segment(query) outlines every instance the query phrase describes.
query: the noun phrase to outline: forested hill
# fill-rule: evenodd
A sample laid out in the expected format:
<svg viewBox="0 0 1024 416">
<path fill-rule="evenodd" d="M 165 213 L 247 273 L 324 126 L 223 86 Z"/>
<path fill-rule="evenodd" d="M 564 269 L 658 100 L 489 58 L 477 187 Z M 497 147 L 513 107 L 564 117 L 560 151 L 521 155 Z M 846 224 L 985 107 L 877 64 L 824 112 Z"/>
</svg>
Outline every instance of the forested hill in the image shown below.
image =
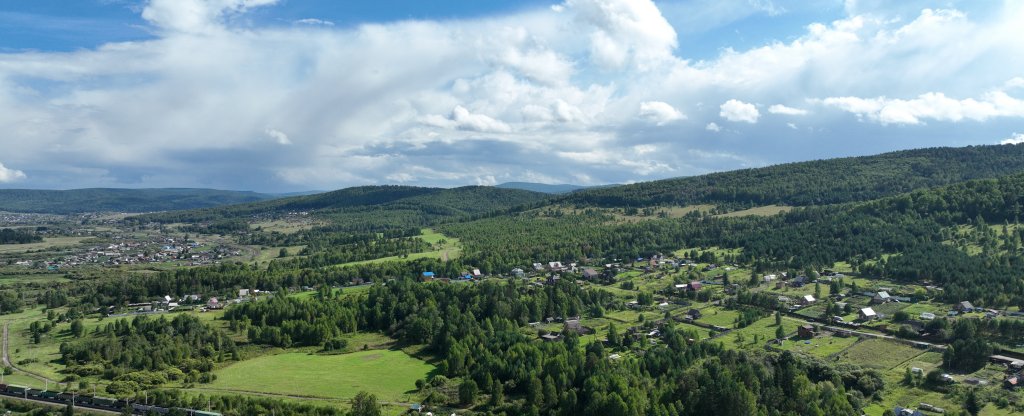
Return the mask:
<svg viewBox="0 0 1024 416">
<path fill-rule="evenodd" d="M 361 223 L 370 228 L 375 224 L 397 225 L 401 224 L 410 226 L 429 223 L 441 218 L 462 218 L 526 206 L 547 200 L 550 195 L 530 191 L 479 186 L 471 186 L 448 189 L 389 185 L 355 187 L 320 194 L 206 209 L 154 214 L 136 217 L 140 221 L 173 222 L 200 222 L 230 219 L 256 215 L 275 215 L 293 212 L 314 212 L 318 215 L 334 217 L 336 223 Z"/>
<path fill-rule="evenodd" d="M 631 207 L 709 203 L 738 207 L 774 204 L 800 206 L 869 200 L 904 193 L 918 189 L 956 183 L 974 179 L 991 178 L 1024 171 L 1024 145 L 994 145 L 959 148 L 930 148 L 894 152 L 871 156 L 844 158 L 793 163 L 690 177 L 646 182 L 622 186 L 579 191 L 562 197 L 562 201 L 582 206 Z"/>
<path fill-rule="evenodd" d="M 523 182 L 508 182 L 494 186 L 498 188 L 511 189 L 518 189 L 544 193 L 553 194 L 561 194 L 568 193 L 588 188 L 587 187 L 578 185 L 566 184 L 550 184 Z"/>
<path fill-rule="evenodd" d="M 87 212 L 145 212 L 183 210 L 245 203 L 272 199 L 272 195 L 251 192 L 185 188 L 137 189 L 92 188 L 72 190 L 42 190 L 0 189 L 0 211 L 34 213 L 69 214 Z"/>
</svg>

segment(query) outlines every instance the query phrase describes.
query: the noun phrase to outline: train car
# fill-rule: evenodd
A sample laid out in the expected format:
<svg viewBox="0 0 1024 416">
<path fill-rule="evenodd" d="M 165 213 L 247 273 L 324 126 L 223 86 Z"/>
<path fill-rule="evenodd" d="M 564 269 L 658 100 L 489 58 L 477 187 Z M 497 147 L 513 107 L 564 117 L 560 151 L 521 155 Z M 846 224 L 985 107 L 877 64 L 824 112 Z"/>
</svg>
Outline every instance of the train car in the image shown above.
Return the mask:
<svg viewBox="0 0 1024 416">
<path fill-rule="evenodd" d="M 118 406 L 119 402 L 117 399 L 100 397 L 97 396 L 92 398 L 91 404 L 99 406 L 121 409 L 121 406 Z"/>
<path fill-rule="evenodd" d="M 154 413 L 161 414 L 166 414 L 171 411 L 167 408 L 157 406 L 140 404 L 137 403 L 132 405 L 134 411 L 144 414 Z"/>
<path fill-rule="evenodd" d="M 7 385 L 5 389 L 6 392 L 14 394 L 20 394 L 18 395 L 25 394 L 25 393 L 28 389 L 27 387 L 14 385 Z"/>
<path fill-rule="evenodd" d="M 56 400 L 58 396 L 61 393 L 54 391 L 42 391 L 38 396 L 38 397 L 46 399 Z"/>
<path fill-rule="evenodd" d="M 27 395 L 31 397 L 40 397 L 40 395 L 45 391 L 39 389 L 29 388 L 27 391 Z"/>
<path fill-rule="evenodd" d="M 203 411 L 195 410 L 190 413 L 191 414 L 195 416 L 222 416 L 222 413 Z"/>
</svg>

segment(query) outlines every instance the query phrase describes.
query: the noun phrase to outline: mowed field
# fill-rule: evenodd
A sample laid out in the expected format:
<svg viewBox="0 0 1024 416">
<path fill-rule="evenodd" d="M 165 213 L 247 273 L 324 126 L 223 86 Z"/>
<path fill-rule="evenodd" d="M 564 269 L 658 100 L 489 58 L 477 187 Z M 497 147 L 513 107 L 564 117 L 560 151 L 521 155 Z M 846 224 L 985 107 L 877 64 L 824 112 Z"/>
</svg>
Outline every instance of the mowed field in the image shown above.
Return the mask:
<svg viewBox="0 0 1024 416">
<path fill-rule="evenodd" d="M 340 355 L 317 355 L 302 353 L 288 353 L 261 357 L 233 364 L 217 371 L 217 380 L 207 386 L 212 389 L 262 393 L 291 396 L 339 399 L 350 399 L 362 390 L 375 394 L 380 400 L 394 402 L 415 402 L 415 380 L 427 378 L 428 374 L 435 370 L 434 366 L 400 351 L 392 350 L 370 350 Z"/>
</svg>

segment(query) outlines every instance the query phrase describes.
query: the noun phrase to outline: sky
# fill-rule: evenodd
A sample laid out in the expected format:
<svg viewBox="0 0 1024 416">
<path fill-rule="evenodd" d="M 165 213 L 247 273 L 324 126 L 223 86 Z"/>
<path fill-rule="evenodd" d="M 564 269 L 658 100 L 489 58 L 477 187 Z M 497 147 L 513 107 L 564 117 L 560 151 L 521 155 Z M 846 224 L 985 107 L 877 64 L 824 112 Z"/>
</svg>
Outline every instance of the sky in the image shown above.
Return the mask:
<svg viewBox="0 0 1024 416">
<path fill-rule="evenodd" d="M 644 181 L 797 161 L 874 154 L 901 149 L 1024 142 L 1024 44 L 1018 23 L 1024 20 L 1024 1 L 745 0 L 461 0 L 457 1 L 209 0 L 0 0 L 0 188 L 187 187 L 286 192 L 381 184 L 432 186 L 492 185 L 512 181 L 590 185 Z"/>
</svg>

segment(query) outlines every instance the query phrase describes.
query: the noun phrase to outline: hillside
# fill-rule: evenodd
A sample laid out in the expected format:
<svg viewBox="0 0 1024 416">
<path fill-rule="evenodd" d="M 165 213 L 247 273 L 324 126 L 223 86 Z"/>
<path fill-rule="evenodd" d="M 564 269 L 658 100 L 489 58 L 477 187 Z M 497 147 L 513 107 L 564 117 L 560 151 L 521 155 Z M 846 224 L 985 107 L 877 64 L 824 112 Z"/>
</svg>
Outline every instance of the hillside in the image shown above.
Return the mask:
<svg viewBox="0 0 1024 416">
<path fill-rule="evenodd" d="M 975 179 L 991 178 L 1024 171 L 1024 145 L 995 145 L 958 148 L 929 148 L 894 152 L 871 156 L 842 158 L 783 164 L 761 168 L 708 174 L 700 176 L 653 181 L 614 187 L 580 191 L 562 197 L 560 201 L 583 206 L 620 207 L 641 207 L 661 205 L 686 205 L 706 203 L 740 207 L 775 204 L 801 206 L 870 200 L 923 188 L 945 185 Z"/>
<path fill-rule="evenodd" d="M 183 188 L 136 189 L 91 188 L 71 190 L 42 190 L 0 189 L 0 211 L 34 213 L 69 214 L 87 212 L 149 212 L 193 209 L 244 203 L 270 199 L 274 196 L 254 192 Z"/>
<path fill-rule="evenodd" d="M 330 217 L 337 227 L 353 227 L 363 229 L 372 229 L 424 225 L 443 219 L 454 219 L 507 210 L 540 202 L 550 198 L 547 194 L 520 190 L 478 186 L 471 186 L 449 189 L 389 185 L 355 187 L 313 195 L 272 200 L 222 207 L 147 215 L 136 217 L 134 221 L 177 222 L 198 222 L 224 220 L 259 215 L 273 216 L 297 212 L 312 212 L 319 217 Z"/>
<path fill-rule="evenodd" d="M 523 182 L 508 182 L 494 186 L 498 188 L 509 189 L 517 189 L 550 194 L 563 194 L 589 188 L 581 185 L 563 184 L 550 184 Z"/>
</svg>

